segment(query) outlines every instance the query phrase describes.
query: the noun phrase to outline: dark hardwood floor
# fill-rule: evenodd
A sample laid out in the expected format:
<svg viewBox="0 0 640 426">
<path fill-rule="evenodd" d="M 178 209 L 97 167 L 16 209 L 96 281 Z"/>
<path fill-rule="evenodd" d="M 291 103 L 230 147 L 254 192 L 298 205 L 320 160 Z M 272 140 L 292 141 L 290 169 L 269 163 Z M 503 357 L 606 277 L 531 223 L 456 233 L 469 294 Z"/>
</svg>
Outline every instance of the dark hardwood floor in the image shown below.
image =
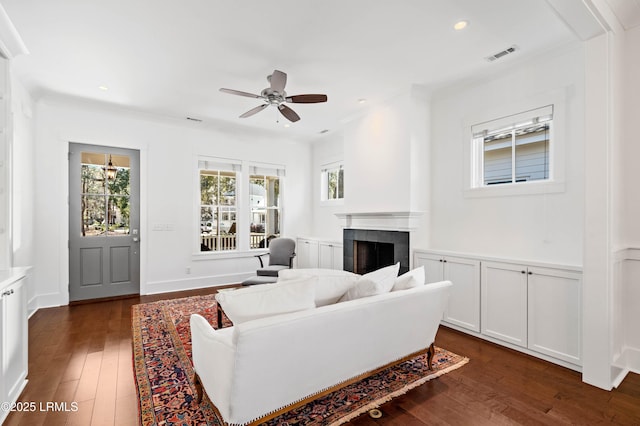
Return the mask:
<svg viewBox="0 0 640 426">
<path fill-rule="evenodd" d="M 600 424 L 640 425 L 640 376 L 632 374 L 615 391 L 607 392 L 582 383 L 579 373 L 501 347 L 441 326 L 435 344 L 471 358 L 466 366 L 433 380 L 382 406 L 383 417 L 375 420 L 364 414 L 348 424 L 354 425 L 431 425 Z M 69 402 L 68 409 L 73 410 L 72 401 L 77 402 L 77 411 L 54 411 L 12 412 L 6 421 L 5 425 L 138 425 L 137 399 L 132 370 L 130 307 L 135 304 L 170 298 L 212 293 L 214 288 L 193 291 L 131 298 L 39 310 L 29 321 L 29 383 L 19 400 L 34 403 Z"/>
</svg>

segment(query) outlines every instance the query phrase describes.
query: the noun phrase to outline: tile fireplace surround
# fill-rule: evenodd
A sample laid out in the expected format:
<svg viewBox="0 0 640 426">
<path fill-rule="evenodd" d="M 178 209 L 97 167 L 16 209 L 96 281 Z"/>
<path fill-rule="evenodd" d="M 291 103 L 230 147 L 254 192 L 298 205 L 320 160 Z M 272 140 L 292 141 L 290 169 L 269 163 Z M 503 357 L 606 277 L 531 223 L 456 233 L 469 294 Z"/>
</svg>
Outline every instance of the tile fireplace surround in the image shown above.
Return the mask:
<svg viewBox="0 0 640 426">
<path fill-rule="evenodd" d="M 354 272 L 354 261 L 356 268 L 358 263 L 358 251 L 365 252 L 365 269 L 386 266 L 400 261 L 400 274 L 408 271 L 410 263 L 410 233 L 419 227 L 424 212 L 418 211 L 395 211 L 393 212 L 360 212 L 336 213 L 336 215 L 343 223 L 343 264 L 344 270 Z M 371 256 L 382 259 L 382 263 L 378 265 L 370 265 L 371 259 L 366 259 Z M 354 247 L 359 246 L 358 242 L 366 242 L 354 252 Z M 368 253 L 373 250 L 375 255 Z"/>
<path fill-rule="evenodd" d="M 389 265 L 400 262 L 399 274 L 409 271 L 409 231 L 396 231 L 365 229 L 343 229 L 343 262 L 344 270 L 362 274 Z"/>
</svg>

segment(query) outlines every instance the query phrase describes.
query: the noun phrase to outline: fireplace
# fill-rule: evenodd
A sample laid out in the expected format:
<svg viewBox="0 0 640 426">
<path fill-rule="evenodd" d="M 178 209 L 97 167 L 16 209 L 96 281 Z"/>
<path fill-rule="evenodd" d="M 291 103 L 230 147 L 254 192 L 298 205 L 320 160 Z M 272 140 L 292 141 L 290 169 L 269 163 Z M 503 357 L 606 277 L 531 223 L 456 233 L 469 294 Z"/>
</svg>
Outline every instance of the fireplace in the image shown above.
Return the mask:
<svg viewBox="0 0 640 426">
<path fill-rule="evenodd" d="M 399 274 L 409 271 L 409 232 L 397 231 L 354 229 L 343 229 L 343 260 L 344 270 L 360 274 L 364 274 L 380 268 L 400 262 Z"/>
</svg>

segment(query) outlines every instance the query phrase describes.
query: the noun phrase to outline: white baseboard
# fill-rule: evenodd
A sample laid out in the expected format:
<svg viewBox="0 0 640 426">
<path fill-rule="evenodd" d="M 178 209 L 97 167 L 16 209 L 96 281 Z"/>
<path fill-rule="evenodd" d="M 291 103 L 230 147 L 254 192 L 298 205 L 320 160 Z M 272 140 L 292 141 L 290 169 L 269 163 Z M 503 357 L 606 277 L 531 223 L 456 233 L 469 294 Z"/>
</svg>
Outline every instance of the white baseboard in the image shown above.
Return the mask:
<svg viewBox="0 0 640 426">
<path fill-rule="evenodd" d="M 186 290 L 190 290 L 202 288 L 219 286 L 239 283 L 253 275 L 255 272 L 253 273 L 240 273 L 203 277 L 175 280 L 148 282 L 145 287 L 144 294 L 148 295 L 160 293 L 171 292 Z"/>
</svg>

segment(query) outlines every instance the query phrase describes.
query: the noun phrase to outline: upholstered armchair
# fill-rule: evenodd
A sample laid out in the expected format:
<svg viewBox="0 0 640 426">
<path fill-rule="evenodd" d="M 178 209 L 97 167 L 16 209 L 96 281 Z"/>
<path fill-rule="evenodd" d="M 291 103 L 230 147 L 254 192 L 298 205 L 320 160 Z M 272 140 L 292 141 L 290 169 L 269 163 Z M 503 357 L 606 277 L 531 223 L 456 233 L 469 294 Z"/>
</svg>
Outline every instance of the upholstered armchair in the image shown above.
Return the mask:
<svg viewBox="0 0 640 426">
<path fill-rule="evenodd" d="M 267 283 L 272 283 L 277 281 L 279 270 L 288 269 L 292 268 L 292 263 L 295 256 L 295 240 L 288 238 L 272 238 L 268 244 L 269 252 L 255 256 L 260 260 L 260 267 L 257 271 L 255 276 L 243 281 L 242 285 L 247 285 Z M 268 264 L 265 265 L 265 260 L 262 259 L 268 255 Z"/>
</svg>

